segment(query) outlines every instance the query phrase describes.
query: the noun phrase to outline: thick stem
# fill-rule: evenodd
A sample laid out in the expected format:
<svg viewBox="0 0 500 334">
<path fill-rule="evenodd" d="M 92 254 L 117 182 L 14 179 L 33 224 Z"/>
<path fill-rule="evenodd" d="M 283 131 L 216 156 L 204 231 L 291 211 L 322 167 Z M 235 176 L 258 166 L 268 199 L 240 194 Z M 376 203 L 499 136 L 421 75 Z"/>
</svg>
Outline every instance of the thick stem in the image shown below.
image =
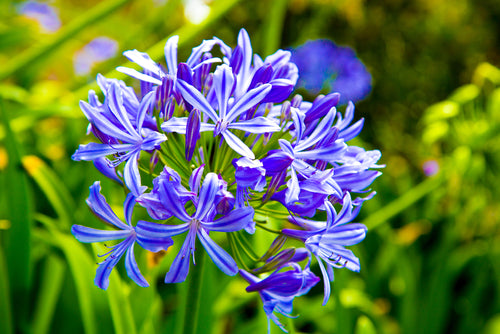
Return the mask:
<svg viewBox="0 0 500 334">
<path fill-rule="evenodd" d="M 197 329 L 198 320 L 200 305 L 201 288 L 203 279 L 203 265 L 205 260 L 204 257 L 204 250 L 201 248 L 197 255 L 196 263 L 196 267 L 192 269 L 189 275 L 189 283 L 187 295 L 185 315 L 183 329 L 183 334 L 195 334 Z"/>
</svg>

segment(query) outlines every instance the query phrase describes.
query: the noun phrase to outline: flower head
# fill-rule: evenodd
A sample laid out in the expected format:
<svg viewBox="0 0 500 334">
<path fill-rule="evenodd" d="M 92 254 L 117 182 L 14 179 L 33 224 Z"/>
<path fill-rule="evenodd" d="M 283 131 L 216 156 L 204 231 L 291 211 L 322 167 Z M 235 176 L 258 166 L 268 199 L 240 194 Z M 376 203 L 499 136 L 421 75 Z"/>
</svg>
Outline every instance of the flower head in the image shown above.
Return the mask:
<svg viewBox="0 0 500 334">
<path fill-rule="evenodd" d="M 340 103 L 344 104 L 350 101 L 358 101 L 363 99 L 368 95 L 371 90 L 371 76 L 364 65 L 356 56 L 355 51 L 348 47 L 338 46 L 330 40 L 325 39 L 309 41 L 293 50 L 292 51 L 292 61 L 296 63 L 299 70 L 300 76 L 297 86 L 304 88 L 312 93 L 317 94 L 323 89 L 335 92 L 339 92 L 341 95 Z"/>
</svg>

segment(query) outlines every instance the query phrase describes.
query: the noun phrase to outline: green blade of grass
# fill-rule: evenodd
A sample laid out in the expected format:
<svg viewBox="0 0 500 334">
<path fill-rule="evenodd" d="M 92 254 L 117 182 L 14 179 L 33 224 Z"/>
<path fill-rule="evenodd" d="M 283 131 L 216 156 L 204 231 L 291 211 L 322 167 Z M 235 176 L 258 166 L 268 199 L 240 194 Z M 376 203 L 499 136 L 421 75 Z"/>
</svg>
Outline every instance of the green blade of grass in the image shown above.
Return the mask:
<svg viewBox="0 0 500 334">
<path fill-rule="evenodd" d="M 116 270 L 113 270 L 109 276 L 110 283 L 106 293 L 113 323 L 116 334 L 136 334 L 137 332 L 133 314 L 129 299 L 125 292 L 127 290 L 122 285 L 124 284 Z M 102 253 L 97 244 L 93 244 L 94 253 L 97 254 Z"/>
<path fill-rule="evenodd" d="M 361 223 L 365 224 L 369 230 L 377 227 L 403 211 L 439 187 L 445 180 L 445 172 L 443 171 L 435 176 L 427 179 L 418 185 L 411 189 L 406 193 L 387 205 L 370 215 L 364 220 Z"/>
<path fill-rule="evenodd" d="M 104 2 L 99 3 L 84 14 L 79 17 L 74 19 L 67 25 L 60 30 L 54 37 L 39 45 L 34 46 L 19 55 L 3 65 L 0 71 L 0 81 L 20 71 L 26 71 L 26 68 L 47 59 L 50 55 L 53 52 L 84 29 L 102 19 L 112 13 L 131 0 L 109 0 Z"/>
<path fill-rule="evenodd" d="M 21 167 L 22 149 L 18 143 L 10 127 L 9 118 L 3 104 L 3 100 L 0 100 L 0 118 L 3 122 L 6 135 L 4 143 L 8 156 L 8 164 L 5 175 L 3 189 L 6 195 L 7 213 L 7 217 L 10 222 L 10 228 L 7 233 L 5 247 L 8 277 L 11 290 L 11 298 L 15 303 L 16 307 L 13 313 L 15 324 L 23 327 L 27 326 L 28 298 L 30 287 L 30 277 L 31 273 L 30 256 L 30 246 L 31 208 L 30 197 L 27 176 Z"/>
<path fill-rule="evenodd" d="M 282 30 L 284 25 L 284 21 L 287 5 L 289 0 L 275 0 L 270 2 L 268 14 L 268 19 L 264 21 L 266 22 L 264 33 L 264 50 L 263 54 L 266 56 L 271 54 L 275 52 L 280 46 L 280 42 L 282 39 Z"/>
<path fill-rule="evenodd" d="M 56 212 L 62 225 L 61 227 L 68 229 L 72 219 L 71 218 L 75 208 L 71 195 L 63 183 L 58 177 L 55 172 L 50 169 L 42 160 L 35 156 L 27 156 L 22 159 L 23 168 L 24 167 L 46 196 L 49 201 Z"/>
<path fill-rule="evenodd" d="M 93 274 L 95 270 L 94 262 L 82 244 L 78 242 L 72 237 L 57 231 L 56 227 L 58 224 L 52 219 L 42 215 L 38 215 L 37 220 L 44 224 L 50 230 L 51 241 L 61 249 L 64 254 L 66 259 L 75 284 L 84 330 L 86 334 L 98 334 L 94 305 L 92 289 L 93 289 Z"/>
<path fill-rule="evenodd" d="M 41 276 L 41 285 L 39 289 L 39 293 L 33 319 L 33 334 L 44 334 L 49 332 L 50 327 L 54 314 L 55 309 L 62 287 L 66 268 L 64 263 L 58 256 L 49 256 L 45 264 L 43 273 Z"/>
<path fill-rule="evenodd" d="M 0 247 L 0 310 L 2 310 L 0 313 L 0 333 L 11 334 L 12 332 L 12 315 L 9 289 L 8 274 L 3 251 L 3 247 Z"/>
</svg>

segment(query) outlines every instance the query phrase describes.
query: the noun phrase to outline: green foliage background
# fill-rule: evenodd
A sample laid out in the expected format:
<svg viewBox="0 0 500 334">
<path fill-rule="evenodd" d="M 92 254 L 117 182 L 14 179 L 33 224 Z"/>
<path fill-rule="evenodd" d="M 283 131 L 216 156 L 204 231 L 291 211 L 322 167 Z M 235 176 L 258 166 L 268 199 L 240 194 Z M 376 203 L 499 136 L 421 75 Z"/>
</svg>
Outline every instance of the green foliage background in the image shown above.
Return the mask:
<svg viewBox="0 0 500 334">
<path fill-rule="evenodd" d="M 367 118 L 359 140 L 366 148 L 381 150 L 386 168 L 372 186 L 379 194 L 364 206 L 359 219 L 369 227 L 368 237 L 353 250 L 361 257 L 362 271 L 358 274 L 337 269 L 331 301 L 322 308 L 322 286 L 315 287 L 308 296 L 296 299 L 294 311 L 300 317 L 287 322 L 287 328 L 294 333 L 426 333 L 500 333 L 500 144 L 500 3 L 496 0 L 387 0 L 383 1 L 343 0 L 210 1 L 211 14 L 198 25 L 185 20 L 183 1 L 146 1 L 114 0 L 81 2 L 56 0 L 50 3 L 58 8 L 64 26 L 54 34 L 41 33 L 37 24 L 15 14 L 16 2 L 2 0 L 0 10 L 0 333 L 182 333 L 188 283 L 167 286 L 161 282 L 172 258 L 140 253 L 140 264 L 152 287 L 145 289 L 134 286 L 121 268 L 111 276 L 110 288 L 105 293 L 93 285 L 97 256 L 104 250 L 78 243 L 69 232 L 72 223 L 100 226 L 85 205 L 89 184 L 102 178 L 90 163 L 74 163 L 69 157 L 85 138 L 86 121 L 77 104 L 95 84 L 95 73 L 127 79 L 112 69 L 126 62 L 121 54 L 96 66 L 87 77 L 74 76 L 72 55 L 97 35 L 117 39 L 120 51 L 137 48 L 160 62 L 166 37 L 178 33 L 180 60 L 190 53 L 191 48 L 214 35 L 234 46 L 239 29 L 244 26 L 250 34 L 255 52 L 265 56 L 280 48 L 295 47 L 310 39 L 325 38 L 353 47 L 374 77 L 372 95 L 356 105 L 357 117 Z M 223 277 L 210 262 L 204 268 L 198 333 L 267 333 L 267 323 L 258 297 L 244 292 L 245 283 L 240 279 Z M 124 192 L 102 179 L 107 196 L 118 209 Z M 421 171 L 424 161 L 435 160 L 441 168 L 438 174 L 429 178 Z M 264 239 L 255 244 L 258 249 L 265 249 L 269 241 Z"/>
</svg>

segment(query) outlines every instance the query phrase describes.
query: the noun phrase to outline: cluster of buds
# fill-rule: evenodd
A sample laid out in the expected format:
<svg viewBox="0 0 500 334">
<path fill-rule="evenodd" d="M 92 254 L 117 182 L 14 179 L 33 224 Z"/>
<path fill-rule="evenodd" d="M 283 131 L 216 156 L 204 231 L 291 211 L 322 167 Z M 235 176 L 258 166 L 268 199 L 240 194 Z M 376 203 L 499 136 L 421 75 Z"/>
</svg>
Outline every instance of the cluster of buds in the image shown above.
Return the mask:
<svg viewBox="0 0 500 334">
<path fill-rule="evenodd" d="M 183 63 L 177 60 L 177 36 L 170 38 L 165 45 L 166 67 L 154 62 L 147 54 L 134 50 L 124 52 L 124 56 L 141 67 L 142 71 L 120 66 L 118 70 L 140 81 L 140 93 L 121 81 L 98 76 L 97 81 L 104 95 L 102 104 L 94 91 L 89 92 L 89 101 L 79 104 L 90 123 L 88 129 L 100 142 L 81 145 L 73 156 L 74 160 L 92 161 L 104 175 L 121 183 L 128 192 L 124 202 L 124 223 L 113 211 L 102 194 L 99 181 L 92 184 L 87 202 L 91 210 L 102 220 L 115 226 L 115 230 L 99 230 L 79 225 L 72 226 L 72 232 L 80 242 L 121 241 L 112 247 L 98 267 L 95 282 L 102 289 L 108 288 L 110 272 L 124 254 L 127 274 L 138 285 L 146 287 L 148 283 L 140 271 L 134 256 L 134 244 L 152 252 L 166 250 L 175 243 L 172 237 L 185 234 L 183 243 L 175 257 L 165 277 L 165 283 L 185 282 L 198 241 L 221 272 L 231 276 L 239 275 L 249 283 L 246 291 L 260 293 L 267 316 L 284 330 L 276 314 L 291 315 L 293 298 L 307 293 L 320 279 L 310 269 L 313 259 L 318 263 L 324 281 L 324 303 L 328 302 L 334 267 L 360 271 L 359 259 L 346 247 L 359 243 L 366 236 L 366 226 L 353 222 L 364 202 L 375 194 L 366 189 L 381 173 L 375 169 L 381 153 L 346 144 L 361 132 L 363 119 L 353 123 L 355 105 L 348 103 L 343 114 L 336 110 L 341 95 L 332 93 L 307 102 L 297 95 L 288 101 L 298 79 L 298 71 L 288 51 L 280 50 L 264 59 L 253 53 L 248 34 L 243 28 L 239 33 L 237 47 L 231 48 L 218 38 L 203 41 Z M 250 245 L 256 228 L 277 235 L 266 254 L 259 257 Z M 146 209 L 151 219 L 132 222 L 133 210 L 138 205 Z M 216 237 L 210 232 L 225 232 L 228 242 Z M 302 247 L 287 247 L 291 238 Z M 326 222 L 314 219 L 323 212 Z M 221 246 L 231 245 L 231 253 Z M 152 184 L 145 184 L 144 179 L 152 179 Z M 264 220 L 265 216 L 283 219 Z"/>
</svg>

